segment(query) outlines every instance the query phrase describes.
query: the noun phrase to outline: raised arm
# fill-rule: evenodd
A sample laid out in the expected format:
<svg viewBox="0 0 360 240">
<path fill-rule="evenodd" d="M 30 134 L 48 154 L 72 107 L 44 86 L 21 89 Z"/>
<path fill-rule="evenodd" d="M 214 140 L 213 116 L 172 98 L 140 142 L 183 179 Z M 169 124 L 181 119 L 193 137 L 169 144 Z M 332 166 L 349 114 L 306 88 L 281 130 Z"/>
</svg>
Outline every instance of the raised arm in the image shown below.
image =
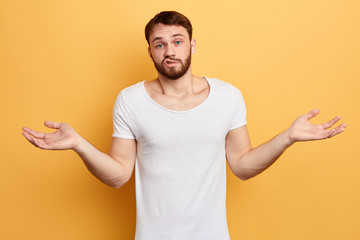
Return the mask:
<svg viewBox="0 0 360 240">
<path fill-rule="evenodd" d="M 61 150 L 72 149 L 79 155 L 90 172 L 101 181 L 106 184 L 113 187 L 118 188 L 128 181 L 132 173 L 136 156 L 136 141 L 132 139 L 113 138 L 109 155 L 105 154 L 97 149 L 82 137 L 69 125 L 65 123 L 61 123 L 46 121 L 45 126 L 49 128 L 56 129 L 56 131 L 52 133 L 44 133 L 35 131 L 25 127 L 23 129 L 23 134 L 28 141 L 38 148 L 49 150 Z"/>
<path fill-rule="evenodd" d="M 340 117 L 336 117 L 328 122 L 318 125 L 314 125 L 309 122 L 310 119 L 314 117 L 319 113 L 319 109 L 315 109 L 306 114 L 299 117 L 295 120 L 289 128 L 272 139 L 265 143 L 255 148 L 252 148 L 246 126 L 230 131 L 226 138 L 226 154 L 230 168 L 235 175 L 244 180 L 248 179 L 257 175 L 273 164 L 281 155 L 284 151 L 294 143 L 298 141 L 302 141 L 319 140 L 333 137 L 343 131 L 347 125 L 346 124 L 342 124 L 336 127 L 332 128 L 336 122 L 340 120 Z"/>
</svg>

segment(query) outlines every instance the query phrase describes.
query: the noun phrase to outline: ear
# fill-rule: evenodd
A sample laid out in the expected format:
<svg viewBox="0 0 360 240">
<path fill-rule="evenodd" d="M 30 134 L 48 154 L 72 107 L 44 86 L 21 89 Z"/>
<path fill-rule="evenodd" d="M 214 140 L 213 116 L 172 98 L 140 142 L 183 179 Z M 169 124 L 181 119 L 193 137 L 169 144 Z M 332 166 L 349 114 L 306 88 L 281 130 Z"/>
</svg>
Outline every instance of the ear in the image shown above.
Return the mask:
<svg viewBox="0 0 360 240">
<path fill-rule="evenodd" d="M 191 53 L 194 54 L 196 50 L 196 41 L 197 40 L 193 39 L 191 41 Z"/>
<path fill-rule="evenodd" d="M 148 53 L 150 57 L 152 60 L 153 62 L 153 57 L 152 56 L 150 47 L 148 47 Z"/>
</svg>

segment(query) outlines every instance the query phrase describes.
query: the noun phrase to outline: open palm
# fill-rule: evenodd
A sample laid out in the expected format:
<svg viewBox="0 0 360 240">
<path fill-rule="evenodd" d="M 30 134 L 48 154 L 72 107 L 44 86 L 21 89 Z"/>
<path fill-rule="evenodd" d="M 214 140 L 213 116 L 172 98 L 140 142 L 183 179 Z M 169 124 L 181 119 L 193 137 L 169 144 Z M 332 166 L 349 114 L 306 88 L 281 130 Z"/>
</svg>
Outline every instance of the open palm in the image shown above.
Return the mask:
<svg viewBox="0 0 360 240">
<path fill-rule="evenodd" d="M 48 121 L 44 122 L 44 124 L 47 128 L 58 129 L 52 133 L 46 133 L 38 132 L 34 130 L 24 127 L 23 130 L 23 134 L 27 140 L 35 146 L 41 148 L 41 149 L 58 150 L 72 149 L 77 143 L 77 134 L 73 128 L 69 125 L 65 123 L 60 123 Z"/>
<path fill-rule="evenodd" d="M 319 125 L 311 124 L 309 120 L 319 114 L 319 110 L 315 109 L 306 114 L 299 117 L 294 121 L 290 128 L 290 138 L 294 141 L 299 141 L 318 140 L 332 137 L 340 133 L 345 130 L 346 124 L 342 124 L 334 128 L 331 127 L 342 118 L 338 116 L 327 122 Z"/>
</svg>

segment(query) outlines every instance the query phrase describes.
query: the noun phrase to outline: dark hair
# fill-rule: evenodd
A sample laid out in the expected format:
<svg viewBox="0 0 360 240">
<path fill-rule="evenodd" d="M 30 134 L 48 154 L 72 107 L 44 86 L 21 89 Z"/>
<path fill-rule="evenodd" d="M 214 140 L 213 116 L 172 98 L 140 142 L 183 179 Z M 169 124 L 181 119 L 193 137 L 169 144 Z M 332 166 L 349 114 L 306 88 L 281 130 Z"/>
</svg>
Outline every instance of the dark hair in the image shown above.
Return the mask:
<svg viewBox="0 0 360 240">
<path fill-rule="evenodd" d="M 157 24 L 172 25 L 178 25 L 184 27 L 187 31 L 189 35 L 189 38 L 191 41 L 192 37 L 192 26 L 190 21 L 187 17 L 182 14 L 175 11 L 163 11 L 154 16 L 148 23 L 145 28 L 145 37 L 149 45 L 149 38 L 154 26 Z"/>
</svg>

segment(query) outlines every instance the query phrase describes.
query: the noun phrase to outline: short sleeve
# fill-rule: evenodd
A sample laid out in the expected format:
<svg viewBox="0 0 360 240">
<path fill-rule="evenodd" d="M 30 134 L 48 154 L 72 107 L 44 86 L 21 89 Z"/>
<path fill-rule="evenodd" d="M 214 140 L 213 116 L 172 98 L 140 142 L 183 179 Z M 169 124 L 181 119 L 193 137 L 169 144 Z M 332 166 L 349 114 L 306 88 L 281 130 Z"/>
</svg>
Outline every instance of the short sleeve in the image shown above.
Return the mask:
<svg viewBox="0 0 360 240">
<path fill-rule="evenodd" d="M 129 139 L 135 139 L 135 137 L 131 129 L 131 121 L 129 117 L 129 116 L 122 92 L 118 95 L 118 96 L 115 103 L 113 111 L 113 137 Z"/>
<path fill-rule="evenodd" d="M 233 108 L 234 110 L 233 115 L 233 119 L 230 130 L 232 130 L 243 126 L 247 124 L 246 117 L 246 109 L 245 102 L 241 93 L 240 90 L 234 87 L 233 88 L 232 92 L 233 102 Z"/>
</svg>

